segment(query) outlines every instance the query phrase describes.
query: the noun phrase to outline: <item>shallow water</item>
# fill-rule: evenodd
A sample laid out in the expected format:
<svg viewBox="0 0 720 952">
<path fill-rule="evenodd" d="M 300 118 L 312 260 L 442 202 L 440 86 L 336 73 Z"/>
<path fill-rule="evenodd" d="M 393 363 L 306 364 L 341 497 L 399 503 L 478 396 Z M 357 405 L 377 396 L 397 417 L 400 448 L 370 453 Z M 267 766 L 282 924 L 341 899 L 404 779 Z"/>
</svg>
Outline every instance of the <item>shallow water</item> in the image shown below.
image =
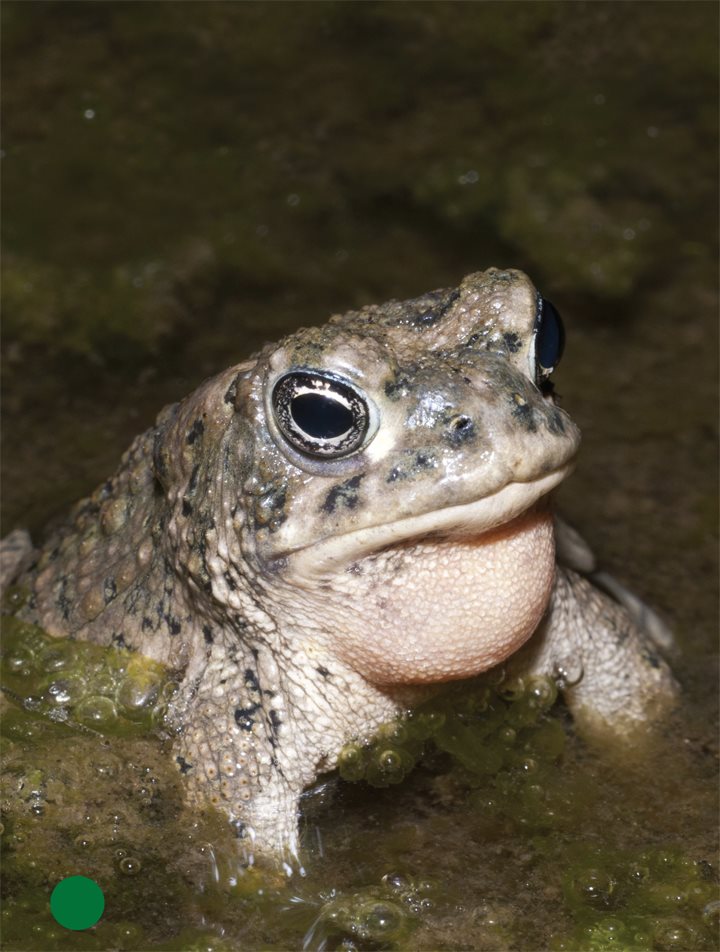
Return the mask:
<svg viewBox="0 0 720 952">
<path fill-rule="evenodd" d="M 328 4 L 4 3 L 3 531 L 27 524 L 35 533 L 112 471 L 122 450 L 168 400 L 282 332 L 357 305 L 455 284 L 468 271 L 494 264 L 525 268 L 565 317 L 569 342 L 556 387 L 585 434 L 579 469 L 559 495 L 562 509 L 592 543 L 604 565 L 665 614 L 677 634 L 684 710 L 659 750 L 631 764 L 596 758 L 556 712 L 569 736 L 555 781 L 577 791 L 561 827 L 528 826 L 527 818 L 492 814 L 457 765 L 433 755 L 401 785 L 382 790 L 332 781 L 307 803 L 308 877 L 290 885 L 245 877 L 229 887 L 224 829 L 212 819 L 185 815 L 173 773 L 155 740 L 79 736 L 62 725 L 18 726 L 8 776 L 52 785 L 54 805 L 35 815 L 38 799 L 11 787 L 5 805 L 22 817 L 22 859 L 5 877 L 14 931 L 5 931 L 5 948 L 301 948 L 352 948 L 453 948 L 714 948 L 692 891 L 716 860 L 716 422 L 717 388 L 716 161 L 717 150 L 716 7 L 703 3 Z M 87 933 L 49 935 L 48 884 L 73 871 L 95 876 L 115 903 L 100 927 Z M 357 925 L 369 901 L 405 908 L 402 927 Z M 651 886 L 609 889 L 634 863 L 648 867 Z M 568 870 L 606 877 L 606 890 L 574 892 Z M 122 872 L 118 848 L 141 863 L 135 876 Z M 396 888 L 382 878 L 397 874 L 411 884 Z"/>
</svg>

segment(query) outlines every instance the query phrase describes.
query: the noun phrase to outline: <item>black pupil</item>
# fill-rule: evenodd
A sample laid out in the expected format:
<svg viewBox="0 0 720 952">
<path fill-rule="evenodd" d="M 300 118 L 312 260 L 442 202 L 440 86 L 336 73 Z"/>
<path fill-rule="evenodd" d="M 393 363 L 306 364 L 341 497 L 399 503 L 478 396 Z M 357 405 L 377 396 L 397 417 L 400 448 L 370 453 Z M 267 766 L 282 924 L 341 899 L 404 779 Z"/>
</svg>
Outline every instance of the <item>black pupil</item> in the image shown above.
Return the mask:
<svg viewBox="0 0 720 952">
<path fill-rule="evenodd" d="M 350 410 L 338 401 L 318 393 L 306 393 L 294 397 L 291 403 L 291 413 L 294 421 L 299 428 L 308 435 L 315 438 L 326 439 L 336 438 L 347 432 L 353 424 L 353 416 Z"/>
<path fill-rule="evenodd" d="M 544 298 L 541 303 L 541 308 L 536 339 L 536 359 L 541 368 L 551 370 L 556 367 L 560 360 L 564 347 L 564 328 L 559 314 L 553 305 Z"/>
</svg>

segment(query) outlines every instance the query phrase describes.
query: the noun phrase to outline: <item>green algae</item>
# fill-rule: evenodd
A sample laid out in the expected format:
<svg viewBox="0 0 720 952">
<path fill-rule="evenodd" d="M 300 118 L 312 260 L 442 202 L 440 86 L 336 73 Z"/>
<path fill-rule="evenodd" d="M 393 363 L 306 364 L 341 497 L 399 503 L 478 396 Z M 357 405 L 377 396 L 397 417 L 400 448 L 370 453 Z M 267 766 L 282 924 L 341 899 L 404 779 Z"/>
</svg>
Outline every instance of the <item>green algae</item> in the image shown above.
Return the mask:
<svg viewBox="0 0 720 952">
<path fill-rule="evenodd" d="M 536 863 L 552 871 L 567 928 L 554 931 L 549 938 L 551 950 L 712 950 L 717 940 L 719 879 L 716 868 L 705 859 L 693 859 L 683 848 L 599 846 L 591 834 L 587 840 L 576 832 L 591 817 L 602 793 L 593 773 L 561 764 L 566 747 L 575 748 L 577 743 L 562 710 L 554 706 L 558 691 L 550 678 L 505 681 L 494 672 L 430 700 L 398 721 L 384 726 L 370 743 L 347 745 L 340 757 L 339 772 L 345 780 L 381 788 L 400 782 L 416 764 L 434 772 L 434 794 L 463 802 L 477 817 L 478 826 L 492 839 L 499 827 L 523 833 Z M 510 947 L 528 940 L 524 920 L 491 912 L 487 917 L 486 941 Z M 329 906 L 335 928 L 344 921 L 344 935 L 350 938 L 358 927 L 343 896 Z M 404 927 L 414 932 L 419 923 L 408 920 Z M 440 752 L 450 756 L 450 762 L 437 761 Z M 378 764 L 390 765 L 383 773 Z"/>
<path fill-rule="evenodd" d="M 2 652 L 0 658 L 0 684 L 5 694 L 39 716 L 78 727 L 121 736 L 146 733 L 152 725 L 161 725 L 165 706 L 172 692 L 174 683 L 171 676 L 161 664 L 126 650 L 83 642 L 51 637 L 38 627 L 10 615 L 3 618 Z"/>
</svg>

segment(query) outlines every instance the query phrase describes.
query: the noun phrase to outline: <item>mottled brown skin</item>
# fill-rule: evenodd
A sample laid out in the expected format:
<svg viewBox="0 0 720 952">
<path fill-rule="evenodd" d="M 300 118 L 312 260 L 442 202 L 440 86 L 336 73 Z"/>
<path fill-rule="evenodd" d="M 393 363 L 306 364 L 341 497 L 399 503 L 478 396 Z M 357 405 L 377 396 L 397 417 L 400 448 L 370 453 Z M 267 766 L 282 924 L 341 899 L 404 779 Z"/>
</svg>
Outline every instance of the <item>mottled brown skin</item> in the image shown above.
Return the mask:
<svg viewBox="0 0 720 952">
<path fill-rule="evenodd" d="M 577 428 L 536 379 L 533 363 L 537 293 L 521 272 L 491 270 L 467 277 L 458 289 L 349 313 L 317 328 L 302 330 L 206 382 L 185 400 L 162 411 L 154 427 L 133 442 L 115 474 L 77 507 L 24 568 L 21 539 L 14 533 L 4 550 L 10 573 L 32 593 L 21 615 L 52 633 L 140 651 L 178 671 L 182 685 L 169 713 L 178 733 L 175 757 L 192 801 L 217 805 L 231 818 L 248 862 L 257 852 L 296 862 L 298 797 L 322 770 L 331 769 L 347 740 L 365 737 L 414 701 L 421 684 L 469 676 L 506 659 L 532 636 L 515 663 L 518 670 L 547 672 L 564 682 L 566 701 L 589 731 L 626 735 L 666 711 L 676 691 L 671 675 L 640 625 L 640 612 L 621 606 L 572 569 L 586 567 L 571 544 L 560 544 L 565 565 L 555 569 L 552 525 L 544 497 L 568 472 L 579 442 Z M 275 380 L 296 368 L 315 368 L 345 377 L 366 395 L 372 412 L 366 443 L 339 459 L 318 459 L 289 444 L 274 418 L 271 397 Z"/>
</svg>

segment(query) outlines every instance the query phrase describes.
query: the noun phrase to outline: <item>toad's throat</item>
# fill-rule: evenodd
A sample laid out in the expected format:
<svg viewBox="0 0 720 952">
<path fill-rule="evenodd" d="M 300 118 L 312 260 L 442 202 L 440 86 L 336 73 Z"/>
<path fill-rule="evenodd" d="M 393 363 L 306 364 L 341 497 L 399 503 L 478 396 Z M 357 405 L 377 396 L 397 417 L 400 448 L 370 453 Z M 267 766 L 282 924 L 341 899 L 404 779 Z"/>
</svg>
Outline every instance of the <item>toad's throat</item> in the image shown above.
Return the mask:
<svg viewBox="0 0 720 952">
<path fill-rule="evenodd" d="M 514 519 L 477 536 L 463 535 L 412 539 L 386 548 L 351 564 L 323 588 L 323 610 L 329 621 L 335 655 L 368 680 L 379 685 L 428 683 L 469 677 L 500 663 L 516 651 L 536 630 L 548 605 L 555 569 L 553 520 L 550 508 L 541 501 Z"/>
<path fill-rule="evenodd" d="M 288 555 L 285 574 L 287 580 L 301 587 L 314 588 L 319 581 L 331 579 L 368 556 L 413 540 L 417 541 L 428 537 L 480 542 L 483 535 L 508 524 L 530 510 L 569 474 L 573 466 L 569 464 L 532 482 L 513 482 L 494 493 L 479 500 L 426 513 L 388 523 L 366 527 L 328 538 L 296 550 Z"/>
</svg>

